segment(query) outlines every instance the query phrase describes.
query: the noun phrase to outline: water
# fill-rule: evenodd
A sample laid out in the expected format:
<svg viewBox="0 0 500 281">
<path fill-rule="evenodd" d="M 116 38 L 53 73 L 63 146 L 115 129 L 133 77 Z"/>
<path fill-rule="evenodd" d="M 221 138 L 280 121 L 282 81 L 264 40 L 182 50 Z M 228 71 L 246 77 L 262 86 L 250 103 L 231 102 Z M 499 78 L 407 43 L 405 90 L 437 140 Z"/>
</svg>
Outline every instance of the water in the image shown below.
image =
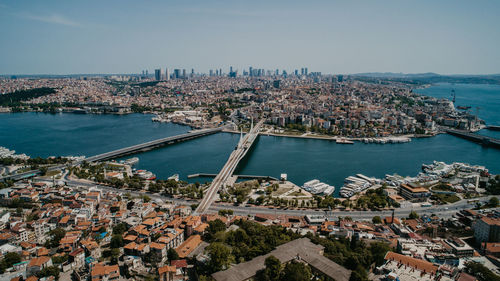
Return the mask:
<svg viewBox="0 0 500 281">
<path fill-rule="evenodd" d="M 485 120 L 487 125 L 500 125 L 500 85 L 480 84 L 460 84 L 440 83 L 427 88 L 414 90 L 416 92 L 425 95 L 441 98 L 452 99 L 451 94 L 451 90 L 454 89 L 456 98 L 455 106 L 471 106 L 470 111 L 473 114 L 478 114 L 478 118 Z M 500 131 L 482 130 L 478 133 L 496 138 L 500 138 Z M 480 110 L 476 110 L 478 106 Z"/>
<path fill-rule="evenodd" d="M 359 173 L 369 176 L 382 177 L 386 174 L 415 175 L 420 171 L 421 164 L 430 163 L 434 160 L 449 162 L 463 162 L 486 166 L 493 173 L 500 173 L 500 150 L 485 147 L 463 139 L 448 135 L 440 135 L 432 138 L 414 139 L 410 143 L 400 144 L 372 144 L 356 143 L 352 145 L 341 145 L 331 141 L 264 136 L 259 137 L 251 151 L 236 170 L 236 174 L 264 175 L 278 177 L 282 173 L 287 173 L 290 180 L 298 185 L 315 178 L 336 186 L 336 195 L 345 177 Z M 163 137 L 181 134 L 189 131 L 188 127 L 172 124 L 151 122 L 151 115 L 133 114 L 125 116 L 27 113 L 0 114 L 0 145 L 34 157 L 38 156 L 93 155 Z M 135 155 L 140 159 L 137 168 L 151 170 L 162 180 L 178 172 L 183 180 L 190 174 L 199 173 L 218 173 L 239 140 L 239 134 L 219 133 Z M 453 85 L 457 93 L 457 105 L 468 104 L 460 100 L 470 99 L 472 107 L 478 104 L 482 109 L 479 117 L 486 120 L 488 124 L 499 124 L 499 115 L 494 108 L 498 108 L 498 95 L 500 86 L 484 85 Z M 448 97 L 451 85 L 441 84 L 434 87 L 418 90 L 434 96 Z M 487 98 L 475 97 L 460 97 L 469 91 L 474 94 L 484 91 Z M 193 179 L 189 181 L 206 181 L 209 179 Z"/>
</svg>

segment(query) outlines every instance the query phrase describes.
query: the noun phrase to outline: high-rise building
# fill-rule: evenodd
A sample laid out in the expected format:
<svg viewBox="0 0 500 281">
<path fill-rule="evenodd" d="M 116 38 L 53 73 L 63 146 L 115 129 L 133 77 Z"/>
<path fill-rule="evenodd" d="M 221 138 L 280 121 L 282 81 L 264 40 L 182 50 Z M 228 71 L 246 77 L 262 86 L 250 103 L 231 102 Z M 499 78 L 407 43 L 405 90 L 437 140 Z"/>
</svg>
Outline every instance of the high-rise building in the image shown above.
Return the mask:
<svg viewBox="0 0 500 281">
<path fill-rule="evenodd" d="M 170 78 L 170 74 L 168 68 L 165 68 L 165 79 L 167 82 Z"/>
<path fill-rule="evenodd" d="M 155 80 L 160 81 L 162 77 L 161 76 L 161 69 L 155 69 Z"/>
<path fill-rule="evenodd" d="M 308 73 L 308 68 L 306 68 L 308 67 L 304 68 L 304 75 L 306 75 L 307 77 Z"/>
<path fill-rule="evenodd" d="M 295 76 L 298 76 L 298 70 L 296 68 L 294 71 Z"/>
<path fill-rule="evenodd" d="M 209 76 L 212 77 L 213 75 L 214 74 L 212 69 L 210 69 L 209 72 Z"/>
<path fill-rule="evenodd" d="M 186 69 L 183 69 L 182 72 L 182 78 L 186 78 L 187 77 L 186 74 Z"/>
<path fill-rule="evenodd" d="M 274 80 L 273 83 L 273 87 L 277 89 L 281 88 L 280 87 L 280 82 L 282 81 L 278 80 Z"/>
<path fill-rule="evenodd" d="M 253 69 L 250 65 L 249 70 L 249 76 L 253 76 Z"/>
<path fill-rule="evenodd" d="M 182 76 L 181 75 L 180 69 L 174 69 L 174 78 L 178 79 Z"/>
</svg>

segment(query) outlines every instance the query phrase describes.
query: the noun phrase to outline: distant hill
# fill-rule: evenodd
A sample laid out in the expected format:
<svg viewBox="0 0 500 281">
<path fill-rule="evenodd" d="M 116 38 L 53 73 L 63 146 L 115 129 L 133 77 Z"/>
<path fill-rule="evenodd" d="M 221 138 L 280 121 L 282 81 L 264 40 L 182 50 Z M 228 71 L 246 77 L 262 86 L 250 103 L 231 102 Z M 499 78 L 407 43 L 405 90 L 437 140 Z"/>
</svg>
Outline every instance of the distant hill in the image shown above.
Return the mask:
<svg viewBox="0 0 500 281">
<path fill-rule="evenodd" d="M 472 75 L 465 74 L 449 75 L 442 75 L 434 73 L 404 74 L 406 73 L 392 73 L 388 72 L 384 73 L 378 73 L 362 73 L 350 75 L 353 79 L 369 82 L 375 82 L 379 83 L 385 81 L 390 81 L 397 82 L 420 85 L 421 84 L 429 84 L 446 82 L 449 83 L 458 83 L 481 84 L 500 84 L 500 74 Z"/>
</svg>

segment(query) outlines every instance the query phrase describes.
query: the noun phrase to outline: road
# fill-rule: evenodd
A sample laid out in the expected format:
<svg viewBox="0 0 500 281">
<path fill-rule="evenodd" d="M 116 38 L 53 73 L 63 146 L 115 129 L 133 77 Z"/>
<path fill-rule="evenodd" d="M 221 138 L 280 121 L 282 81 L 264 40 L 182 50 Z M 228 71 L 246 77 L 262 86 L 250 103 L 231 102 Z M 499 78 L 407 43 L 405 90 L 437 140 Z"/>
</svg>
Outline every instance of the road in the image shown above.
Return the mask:
<svg viewBox="0 0 500 281">
<path fill-rule="evenodd" d="M 229 209 L 233 210 L 235 215 L 241 215 L 243 216 L 261 214 L 274 215 L 302 216 L 307 215 L 325 215 L 324 210 L 313 210 L 307 209 L 303 210 L 293 209 L 283 209 L 264 207 L 237 206 L 226 204 L 213 204 L 208 208 L 207 213 L 216 213 L 220 210 L 225 209 Z M 474 208 L 475 203 L 469 203 L 464 199 L 451 204 L 427 207 L 405 208 L 401 208 L 395 209 L 395 217 L 402 218 L 408 217 L 413 210 L 420 215 L 427 214 L 427 215 L 434 214 L 441 218 L 451 218 L 453 214 L 461 210 Z M 91 187 L 96 187 L 104 191 L 113 192 L 120 194 L 124 194 L 129 193 L 134 196 L 141 196 L 146 195 L 155 200 L 170 201 L 179 205 L 190 205 L 198 202 L 195 200 L 189 200 L 173 198 L 166 196 L 146 192 L 126 190 L 84 182 L 64 178 L 68 186 Z M 356 220 L 370 220 L 375 216 L 379 216 L 384 217 L 393 215 L 391 210 L 385 211 L 339 211 L 327 212 L 326 217 L 331 220 L 335 220 L 339 217 L 344 217 L 348 216 Z M 485 196 L 487 197 L 475 198 L 482 202 L 487 202 L 492 196 Z"/>
<path fill-rule="evenodd" d="M 235 150 L 230 154 L 229 158 L 226 163 L 221 170 L 214 179 L 209 187 L 207 192 L 204 196 L 194 213 L 197 214 L 201 214 L 205 213 L 216 199 L 219 190 L 224 185 L 234 172 L 238 164 L 245 155 L 251 146 L 258 135 L 259 131 L 265 120 L 266 119 L 261 119 L 250 131 L 250 132 L 243 137 L 238 144 Z"/>
</svg>

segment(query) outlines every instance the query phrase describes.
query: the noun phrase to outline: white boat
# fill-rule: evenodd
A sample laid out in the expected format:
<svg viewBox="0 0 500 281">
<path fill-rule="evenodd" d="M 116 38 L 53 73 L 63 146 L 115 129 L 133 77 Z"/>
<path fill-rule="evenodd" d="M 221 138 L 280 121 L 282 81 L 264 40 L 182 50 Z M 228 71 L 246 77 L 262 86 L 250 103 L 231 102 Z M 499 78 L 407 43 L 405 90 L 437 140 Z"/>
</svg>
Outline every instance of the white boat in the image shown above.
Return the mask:
<svg viewBox="0 0 500 281">
<path fill-rule="evenodd" d="M 179 181 L 179 174 L 175 174 L 169 177 L 168 176 L 168 180 L 172 180 Z"/>
</svg>

